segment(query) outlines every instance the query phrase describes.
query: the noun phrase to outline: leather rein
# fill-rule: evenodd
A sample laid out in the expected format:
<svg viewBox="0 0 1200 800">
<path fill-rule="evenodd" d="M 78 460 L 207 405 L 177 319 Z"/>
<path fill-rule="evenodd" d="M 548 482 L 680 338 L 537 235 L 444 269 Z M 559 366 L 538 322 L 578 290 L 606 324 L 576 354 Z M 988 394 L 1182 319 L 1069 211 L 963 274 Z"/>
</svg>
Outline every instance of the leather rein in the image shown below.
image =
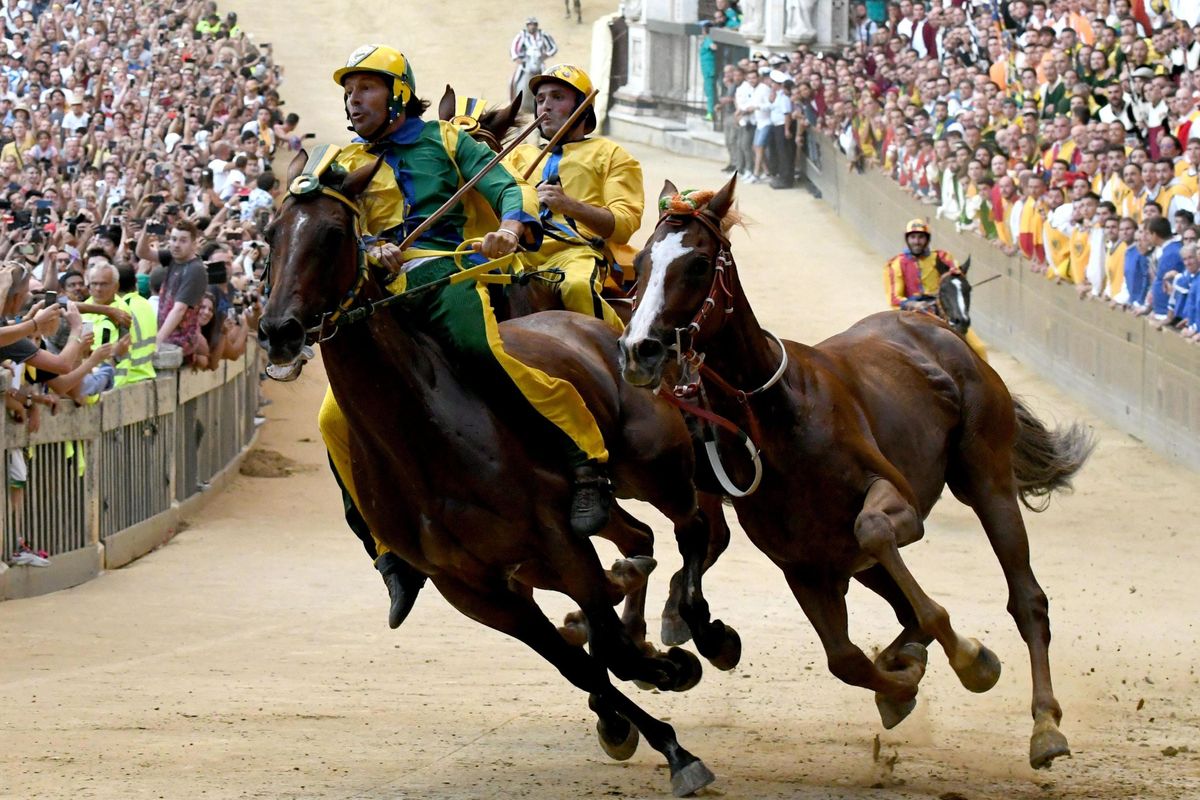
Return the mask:
<svg viewBox="0 0 1200 800">
<path fill-rule="evenodd" d="M 690 322 L 682 328 L 676 328 L 674 349 L 681 372 L 680 381 L 671 390 L 661 385 L 657 393 L 682 411 L 697 417 L 707 423 L 704 434 L 705 449 L 715 476 L 725 492 L 733 497 L 746 497 L 758 489 L 763 473 L 760 451 L 755 442 L 762 440 L 762 431 L 750 400 L 770 389 L 782 379 L 790 361 L 783 342 L 771 332 L 763 330 L 780 348 L 780 365 L 770 379 L 755 389 L 745 390 L 735 387 L 705 362 L 705 353 L 697 348 L 717 333 L 734 310 L 735 295 L 731 287 L 731 279 L 736 269 L 729 242 L 715 216 L 703 208 L 690 212 L 668 211 L 661 215 L 656 228 L 664 225 L 681 226 L 692 218 L 710 231 L 720 244 L 713 261 L 713 280 L 706 298 Z M 746 449 L 754 468 L 754 477 L 748 488 L 742 489 L 734 485 L 720 458 L 715 428 L 720 428 L 734 435 Z M 705 385 L 706 379 L 718 389 L 736 399 L 748 419 L 749 435 L 731 421 L 712 411 Z M 638 300 L 634 297 L 635 312 Z"/>
</svg>

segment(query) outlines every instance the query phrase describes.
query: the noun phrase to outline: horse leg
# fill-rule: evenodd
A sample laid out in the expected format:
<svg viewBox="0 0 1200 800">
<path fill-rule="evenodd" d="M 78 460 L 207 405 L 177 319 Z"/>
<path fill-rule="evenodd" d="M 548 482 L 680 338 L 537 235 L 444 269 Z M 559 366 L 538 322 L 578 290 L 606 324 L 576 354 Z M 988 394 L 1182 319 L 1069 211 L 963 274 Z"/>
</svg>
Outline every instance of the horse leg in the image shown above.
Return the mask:
<svg viewBox="0 0 1200 800">
<path fill-rule="evenodd" d="M 686 514 L 672 517 L 679 551 L 683 559 L 683 566 L 671 579 L 669 596 L 663 612 L 662 637 L 664 644 L 678 644 L 694 637 L 697 650 L 718 669 L 729 670 L 736 666 L 741 657 L 741 642 L 736 630 L 719 620 L 712 620 L 709 607 L 702 590 L 702 575 L 713 565 L 729 543 L 730 535 L 724 516 L 721 496 L 700 494 L 696 505 Z"/>
<path fill-rule="evenodd" d="M 885 728 L 893 728 L 915 708 L 918 685 L 924 674 L 927 659 L 924 648 L 915 644 L 906 645 L 897 653 L 897 659 L 904 667 L 897 669 L 884 669 L 871 661 L 849 638 L 845 594 L 848 587 L 848 579 L 821 571 L 796 567 L 785 567 L 784 571 L 787 581 L 802 609 L 812 624 L 825 650 L 830 671 L 843 682 L 873 690 Z"/>
<path fill-rule="evenodd" d="M 883 669 L 899 669 L 903 666 L 899 659 L 900 650 L 907 644 L 915 643 L 925 647 L 932 641 L 932 637 L 922 631 L 911 605 L 895 581 L 881 565 L 875 564 L 867 569 L 856 573 L 854 577 L 864 586 L 877 594 L 891 606 L 902 627 L 901 633 L 874 658 L 875 663 Z"/>
<path fill-rule="evenodd" d="M 670 768 L 673 792 L 677 796 L 691 795 L 716 779 L 702 761 L 687 751 L 678 743 L 675 732 L 670 725 L 653 717 L 620 692 L 608 679 L 605 667 L 581 648 L 567 644 L 531 598 L 503 589 L 482 590 L 443 575 L 434 580 L 439 592 L 460 611 L 472 619 L 524 642 L 548 661 L 575 686 L 589 693 L 591 706 L 597 713 L 602 742 L 611 744 L 617 738 L 624 739 L 621 721 L 636 727 L 654 749 L 663 754 Z M 624 753 L 617 747 L 618 756 Z"/>
<path fill-rule="evenodd" d="M 721 496 L 705 493 L 697 493 L 697 505 L 706 518 L 707 528 L 703 531 L 705 555 L 699 566 L 701 576 L 713 565 L 729 544 L 730 532 L 724 516 Z M 670 592 L 662 614 L 662 639 L 665 644 L 682 644 L 692 639 L 692 631 L 679 612 L 680 604 L 683 600 L 690 564 L 685 555 L 685 566 L 672 577 L 670 584 Z M 689 540 L 686 546 L 692 558 L 699 545 L 690 539 L 697 534 L 688 526 L 693 524 L 693 513 L 688 513 L 676 527 L 677 541 L 686 536 Z M 701 589 L 697 587 L 694 591 L 702 595 Z M 681 541 L 681 553 L 685 546 Z M 701 622 L 707 622 L 706 616 Z"/>
<path fill-rule="evenodd" d="M 953 630 L 947 611 L 930 598 L 916 581 L 901 557 L 898 542 L 916 541 L 921 536 L 921 521 L 918 514 L 890 481 L 878 479 L 869 487 L 863 508 L 855 522 L 855 536 L 863 551 L 876 559 L 893 579 L 911 606 L 922 631 L 939 641 L 962 684 L 971 691 L 983 692 L 995 685 L 1000 673 L 1000 662 L 994 653 L 974 639 L 967 639 Z"/>
<path fill-rule="evenodd" d="M 673 647 L 666 653 L 648 652 L 634 641 L 617 617 L 609 594 L 610 582 L 600 566 L 594 549 L 588 540 L 564 535 L 555 538 L 543 554 L 549 567 L 557 575 L 560 591 L 573 599 L 585 615 L 589 633 L 588 641 L 592 655 L 604 664 L 620 679 L 642 681 L 662 690 L 685 691 L 695 686 L 701 678 L 702 669 L 699 661 L 692 653 Z"/>
<path fill-rule="evenodd" d="M 614 543 L 626 560 L 626 567 L 641 578 L 640 585 L 631 580 L 626 595 L 621 617 L 622 623 L 633 640 L 640 645 L 644 645 L 646 640 L 645 605 L 648 588 L 647 578 L 656 565 L 653 556 L 654 532 L 649 526 L 634 517 L 618 504 L 613 504 L 613 520 L 599 535 Z M 614 565 L 614 572 L 618 572 L 618 565 Z"/>
<path fill-rule="evenodd" d="M 963 465 L 973 465 L 962 471 L 961 485 L 951 485 L 955 493 L 973 508 L 982 524 L 1003 571 L 1009 591 L 1007 608 L 1029 650 L 1033 685 L 1032 706 L 1034 725 L 1030 748 L 1030 764 L 1035 768 L 1048 768 L 1055 758 L 1071 754 L 1068 742 L 1059 729 L 1063 712 L 1053 692 L 1048 650 L 1051 638 L 1047 598 L 1031 569 L 1028 537 L 1017 500 L 1009 460 L 997 458 L 989 447 L 986 452 L 963 455 Z"/>
</svg>

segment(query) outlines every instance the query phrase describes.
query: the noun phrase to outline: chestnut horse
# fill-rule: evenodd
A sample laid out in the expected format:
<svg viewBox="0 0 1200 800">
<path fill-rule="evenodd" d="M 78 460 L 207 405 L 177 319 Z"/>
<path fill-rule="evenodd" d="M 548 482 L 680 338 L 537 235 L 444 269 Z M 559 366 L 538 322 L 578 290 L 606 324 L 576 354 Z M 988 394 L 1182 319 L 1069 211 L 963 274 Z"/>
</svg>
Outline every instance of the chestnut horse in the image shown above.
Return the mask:
<svg viewBox="0 0 1200 800">
<path fill-rule="evenodd" d="M 735 180 L 717 192 L 680 196 L 668 181 L 659 202 L 666 210 L 638 259 L 639 295 L 632 321 L 620 341 L 625 379 L 637 386 L 658 387 L 667 364 L 678 360 L 685 376 L 678 393 L 698 395 L 702 403 L 678 402 L 695 412 L 732 422 L 761 447 L 761 467 L 752 467 L 742 450 L 715 445 L 714 468 L 734 490 L 733 506 L 750 539 L 781 568 L 798 602 L 814 626 L 825 649 L 831 671 L 844 682 L 873 689 L 885 727 L 893 727 L 912 710 L 926 663 L 925 645 L 936 638 L 964 686 L 977 693 L 993 687 L 1001 664 L 991 650 L 953 630 L 948 613 L 924 593 L 901 558 L 899 548 L 923 537 L 923 522 L 946 486 L 978 515 L 1007 579 L 1010 611 L 1029 649 L 1033 679 L 1031 765 L 1043 768 L 1070 750 L 1059 727 L 1062 712 L 1052 690 L 1048 654 L 1050 636 L 1047 599 L 1031 571 L 1027 536 L 1018 502 L 1066 488 L 1093 448 L 1090 434 L 1079 425 L 1051 432 L 1008 391 L 1000 377 L 942 322 L 927 314 L 891 311 L 874 315 L 814 347 L 778 340 L 760 327 L 740 284 L 727 237 Z M 903 627 L 902 633 L 872 662 L 848 637 L 845 595 L 852 576 L 890 601 Z M 762 477 L 755 493 L 741 492 Z"/>
<path fill-rule="evenodd" d="M 344 176 L 326 170 L 317 189 L 287 196 L 271 228 L 271 293 L 259 330 L 276 373 L 295 371 L 303 347 L 321 339 L 326 373 L 350 429 L 353 475 L 370 529 L 406 561 L 429 577 L 442 595 L 463 614 L 527 643 L 590 697 L 602 746 L 613 758 L 628 758 L 635 750 L 639 733 L 668 760 L 675 794 L 690 794 L 714 780 L 704 763 L 681 747 L 671 726 L 651 716 L 611 684 L 607 672 L 666 690 L 686 690 L 700 680 L 700 661 L 679 647 L 662 654 L 633 639 L 611 608 L 619 596 L 590 542 L 571 533 L 567 518 L 568 483 L 558 453 L 532 421 L 518 413 L 503 414 L 484 398 L 497 392 L 456 371 L 437 342 L 415 327 L 406 311 L 422 301 L 419 291 L 384 309 L 372 306 L 385 295 L 369 269 L 357 233 L 357 201 L 381 161 Z M 673 521 L 680 541 L 703 541 L 708 529 L 692 483 L 693 447 L 685 424 L 673 407 L 621 381 L 615 333 L 604 322 L 571 312 L 550 311 L 499 324 L 506 350 L 516 358 L 574 383 L 597 418 L 611 454 L 610 469 L 617 495 L 648 500 Z M 570 596 L 586 616 L 590 653 L 564 639 L 534 602 L 532 588 L 556 590 Z M 720 657 L 735 663 L 734 637 L 726 637 Z M 308 155 L 302 152 L 292 164 L 289 186 L 304 167 Z"/>
</svg>

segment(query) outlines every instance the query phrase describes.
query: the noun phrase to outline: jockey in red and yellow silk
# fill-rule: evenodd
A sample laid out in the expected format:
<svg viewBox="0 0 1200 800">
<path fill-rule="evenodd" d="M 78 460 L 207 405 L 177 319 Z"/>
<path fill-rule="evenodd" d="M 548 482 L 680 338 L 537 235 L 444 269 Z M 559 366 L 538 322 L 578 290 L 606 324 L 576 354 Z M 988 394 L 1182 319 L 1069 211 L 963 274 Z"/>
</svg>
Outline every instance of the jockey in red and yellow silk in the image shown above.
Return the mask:
<svg viewBox="0 0 1200 800">
<path fill-rule="evenodd" d="M 948 271 L 955 272 L 960 269 L 951 255 L 941 250 L 929 250 L 930 233 L 928 225 L 921 220 L 911 220 L 906 227 L 905 237 L 908 248 L 888 262 L 885 268 L 885 281 L 889 294 L 890 305 L 894 308 L 910 310 L 923 310 L 937 296 L 941 275 Z"/>
<path fill-rule="evenodd" d="M 927 222 L 915 218 L 907 224 L 905 234 L 906 250 L 888 261 L 885 267 L 885 284 L 891 308 L 937 314 L 937 298 L 941 285 L 942 277 L 947 274 L 961 274 L 962 270 L 952 256 L 944 250 L 929 250 L 931 235 Z M 987 360 L 986 346 L 969 327 L 963 337 L 967 343 L 983 360 Z"/>
</svg>

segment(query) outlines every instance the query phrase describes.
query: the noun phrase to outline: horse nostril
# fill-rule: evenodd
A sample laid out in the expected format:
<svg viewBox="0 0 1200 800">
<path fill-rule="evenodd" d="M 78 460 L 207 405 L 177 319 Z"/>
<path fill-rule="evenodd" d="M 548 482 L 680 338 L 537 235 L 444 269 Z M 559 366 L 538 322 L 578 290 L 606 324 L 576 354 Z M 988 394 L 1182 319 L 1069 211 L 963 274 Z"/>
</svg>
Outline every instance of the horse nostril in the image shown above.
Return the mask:
<svg viewBox="0 0 1200 800">
<path fill-rule="evenodd" d="M 656 339 L 650 338 L 646 338 L 635 344 L 633 349 L 633 353 L 638 361 L 646 363 L 653 363 L 662 357 L 665 352 L 665 348 L 662 343 Z"/>
<path fill-rule="evenodd" d="M 264 317 L 259 324 L 259 340 L 273 344 L 285 344 L 293 340 L 301 340 L 304 335 L 304 327 L 296 317 L 270 318 Z"/>
</svg>

